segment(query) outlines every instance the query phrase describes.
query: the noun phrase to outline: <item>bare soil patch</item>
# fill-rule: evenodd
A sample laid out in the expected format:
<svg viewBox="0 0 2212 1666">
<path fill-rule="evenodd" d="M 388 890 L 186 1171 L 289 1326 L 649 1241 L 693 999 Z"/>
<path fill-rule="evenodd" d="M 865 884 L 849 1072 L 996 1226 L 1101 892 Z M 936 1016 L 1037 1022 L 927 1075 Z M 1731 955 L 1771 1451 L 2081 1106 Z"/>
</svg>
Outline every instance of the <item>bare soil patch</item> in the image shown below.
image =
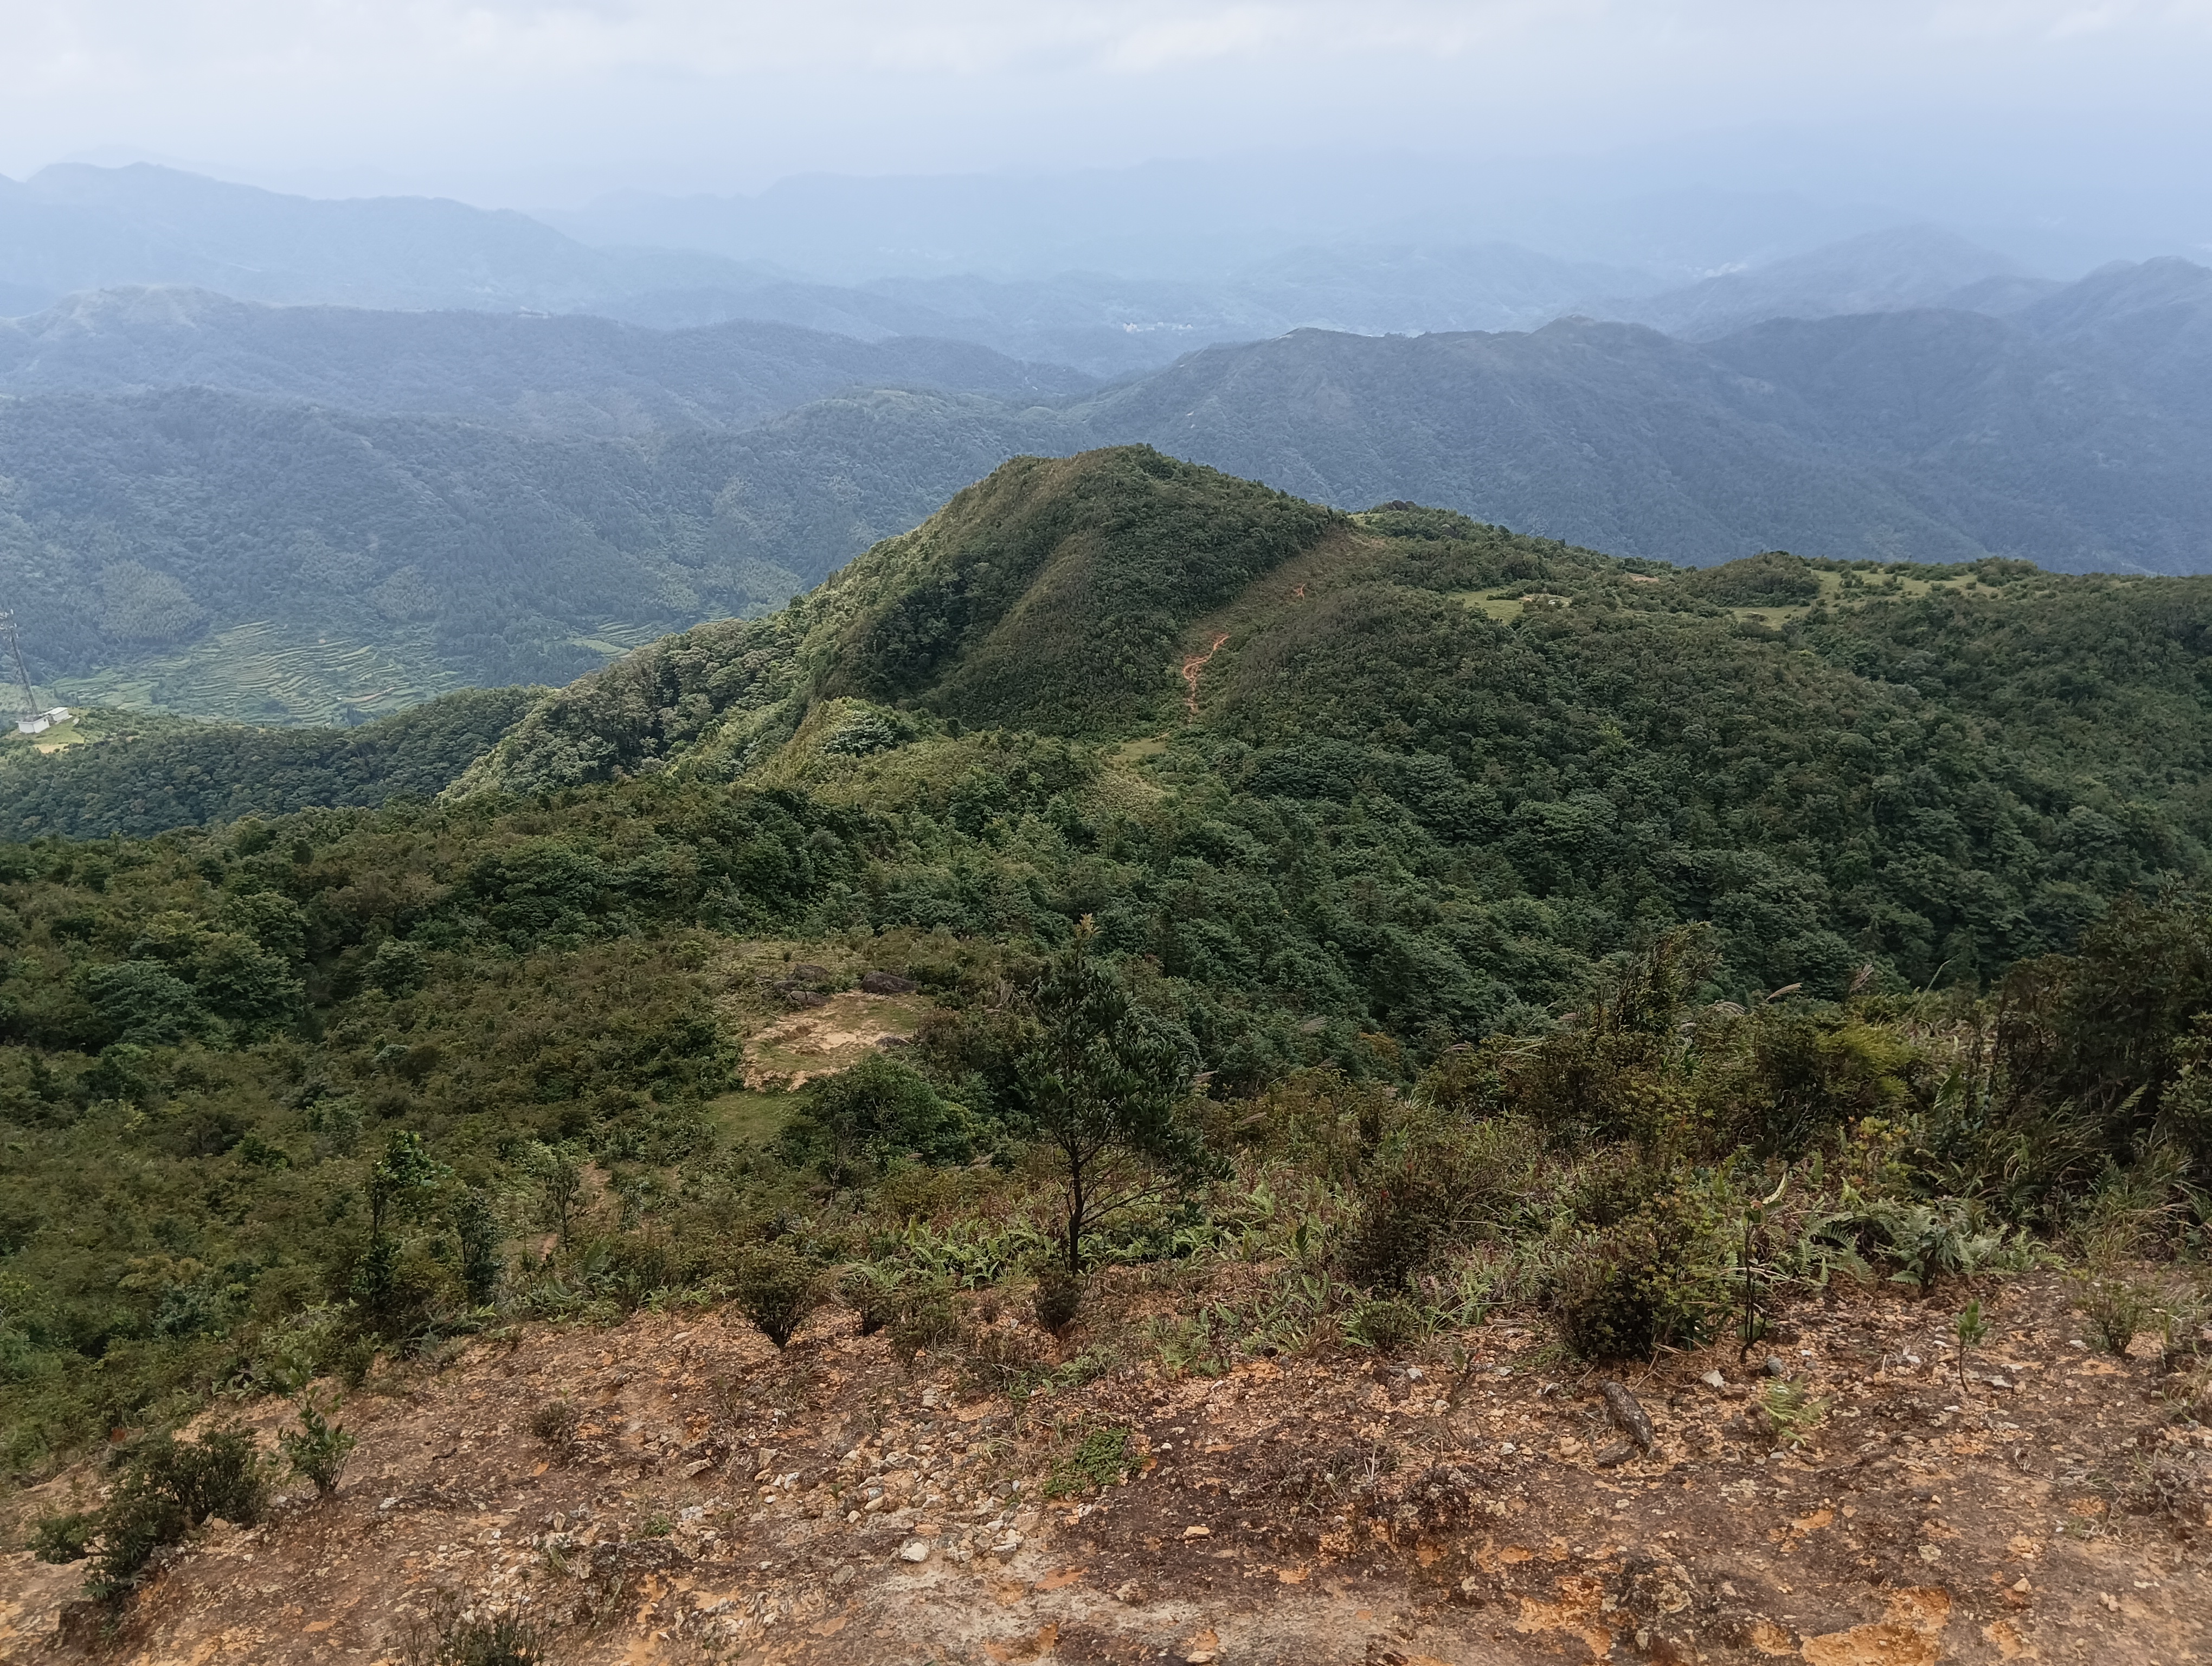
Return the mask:
<svg viewBox="0 0 2212 1666">
<path fill-rule="evenodd" d="M 1014 1402 L 974 1392 L 962 1359 L 923 1354 L 908 1369 L 834 1313 L 778 1355 L 735 1314 L 639 1315 L 613 1331 L 538 1328 L 430 1367 L 383 1372 L 343 1413 L 362 1442 L 341 1492 L 317 1503 L 298 1484 L 262 1528 L 210 1529 L 166 1566 L 98 1651 L 117 1663 L 384 1660 L 441 1591 L 549 1617 L 571 1662 L 1363 1662 L 1364 1666 L 1642 1659 L 1896 1666 L 1947 1661 L 2193 1661 L 2211 1656 L 2212 1437 L 2163 1359 L 2094 1354 L 2055 1275 L 2033 1274 L 1984 1292 L 1996 1323 L 1963 1381 L 1947 1342 L 1951 1307 L 1878 1290 L 1804 1307 L 1766 1363 L 1716 1348 L 1619 1377 L 1650 1420 L 1650 1450 L 1626 1442 L 1596 1374 L 1559 1365 L 1538 1333 L 1503 1324 L 1463 1334 L 1464 1358 L 1262 1359 L 1211 1378 L 1130 1363 L 1088 1384 Z M 0 1658 L 76 1658 L 88 1621 L 69 1609 L 80 1572 L 12 1557 L 0 1566 Z M 1054 1496 L 1078 1442 L 1097 1430 L 1127 1431 L 1128 1467 L 1120 1484 Z M 10 1505 L 13 1542 L 33 1511 L 96 1495 L 101 1477 L 82 1467 Z M 550 1453 L 527 1432 L 534 1408 L 564 1394 L 582 1410 L 574 1450 Z M 1103 1275 L 1092 1296 L 1102 1325 L 1152 1300 L 1141 1272 Z M 1798 1392 L 1800 1444 L 1778 1439 L 1755 1410 L 1778 1382 Z M 289 1409 L 264 1401 L 246 1413 L 267 1441 Z"/>
</svg>

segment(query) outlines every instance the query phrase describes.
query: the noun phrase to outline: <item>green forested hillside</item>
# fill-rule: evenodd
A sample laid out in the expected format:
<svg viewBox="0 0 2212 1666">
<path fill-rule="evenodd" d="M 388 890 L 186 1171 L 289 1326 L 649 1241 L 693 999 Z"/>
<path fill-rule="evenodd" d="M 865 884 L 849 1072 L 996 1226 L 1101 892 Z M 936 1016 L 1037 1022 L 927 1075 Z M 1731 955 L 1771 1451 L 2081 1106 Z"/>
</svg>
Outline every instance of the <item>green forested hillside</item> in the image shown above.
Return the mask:
<svg viewBox="0 0 2212 1666">
<path fill-rule="evenodd" d="M 1944 562 L 2001 555 L 2065 571 L 2202 571 L 2212 510 L 2212 432 L 2199 408 L 2154 397 L 2139 369 L 2009 320 L 1954 311 L 1917 311 L 1764 323 L 1717 342 L 1691 344 L 1636 326 L 1568 318 L 1528 334 L 1444 334 L 1379 339 L 1304 331 L 1269 342 L 1213 348 L 1073 407 L 1093 443 L 1134 440 L 1340 506 L 1404 496 L 1626 554 L 1698 565 L 1778 546 L 1828 558 Z"/>
<path fill-rule="evenodd" d="M 389 718 L 348 729 L 263 729 L 165 721 L 134 721 L 125 714 L 84 714 L 79 719 L 118 733 L 45 756 L 15 738 L 0 752 L 0 842 L 50 836 L 94 840 L 325 807 L 374 806 L 398 795 L 435 796 L 483 752 L 544 690 L 514 687 L 447 694 Z"/>
<path fill-rule="evenodd" d="M 1911 980 L 1999 965 L 2068 940 L 2104 895 L 2201 862 L 2208 839 L 2203 660 L 2212 581 L 2057 578 L 2015 563 L 1888 572 L 1773 558 L 1685 575 L 1638 567 L 1433 511 L 1316 518 L 1251 485 L 1136 449 L 1010 465 L 917 533 L 886 544 L 785 615 L 680 636 L 547 699 L 461 785 L 530 792 L 673 764 L 678 775 L 746 775 L 795 733 L 818 749 L 799 777 L 819 785 L 885 770 L 903 744 L 979 723 L 1121 741 L 1156 728 L 1163 749 L 1136 777 L 1170 783 L 1206 855 L 1182 864 L 1178 907 L 1139 903 L 1123 945 L 1294 992 L 1324 973 L 1288 891 L 1310 896 L 1319 873 L 1278 870 L 1285 849 L 1328 869 L 1340 836 L 1363 847 L 1387 810 L 1394 860 L 1372 878 L 1412 912 L 1367 941 L 1407 958 L 1400 976 L 1435 1010 L 1481 1012 L 1530 993 L 1471 968 L 1522 939 L 1603 954 L 1656 919 L 1713 919 L 1743 942 L 1742 981 L 1839 987 L 1871 952 Z M 1279 519 L 1240 587 L 1177 593 L 1188 543 L 1152 534 L 1200 514 L 1216 539 Z M 1194 719 L 1183 723 L 1182 659 L 1207 653 Z M 1084 642 L 1042 651 L 1065 618 L 1080 619 Z M 1195 829 L 1226 818 L 1249 834 L 1214 844 Z M 1111 590 L 1091 582 L 1109 549 L 1125 569 Z M 1089 858 L 1054 846 L 1041 859 L 1051 873 Z M 1018 601 L 966 577 L 988 556 L 987 573 Z M 1342 936 L 1325 976 L 1344 988 Z"/>
<path fill-rule="evenodd" d="M 8 1456 L 19 1468 L 227 1383 L 247 1387 L 527 1314 L 593 1314 L 724 1287 L 779 1257 L 902 1310 L 1058 1257 L 1148 1260 L 1255 1242 L 1385 1304 L 1521 1303 L 1553 1316 L 1577 1352 L 1635 1353 L 1719 1321 L 1745 1209 L 1792 1173 L 1854 1258 L 1990 1256 L 1989 1229 L 2062 1226 L 2107 1168 L 2162 1198 L 2212 1150 L 2190 1019 L 2212 1002 L 2203 919 L 2212 580 L 2074 579 L 1996 561 L 1941 569 L 1810 563 L 1779 554 L 1692 573 L 1613 558 L 1402 503 L 1346 516 L 1139 447 L 1013 463 L 781 612 L 685 631 L 541 701 L 440 800 L 258 817 L 226 828 L 0 847 L 0 1113 L 11 1159 L 0 1177 Z M 1147 1148 L 1179 1189 L 1077 1243 L 1049 1247 L 1051 1120 L 1084 1085 L 1048 1067 L 1072 989 L 1099 1039 L 1103 1093 L 1164 1093 L 1181 1134 Z M 915 981 L 935 1011 L 913 1042 L 831 1095 L 744 1088 L 750 1034 L 874 969 Z M 1263 1174 L 1304 1213 L 1259 1219 Z"/>
<path fill-rule="evenodd" d="M 40 314 L 0 321 L 0 392 L 105 394 L 196 386 L 372 415 L 442 415 L 569 438 L 747 426 L 851 387 L 913 386 L 990 394 L 1015 403 L 1075 393 L 1092 379 L 1060 366 L 1025 364 L 969 343 L 898 337 L 873 342 L 751 319 L 678 331 L 647 329 L 596 317 L 258 305 L 194 289 L 137 288 L 79 295 Z"/>
<path fill-rule="evenodd" d="M 0 508 L 0 554 L 36 677 L 58 683 L 137 654 L 177 649 L 234 624 L 275 619 L 301 642 L 384 640 L 408 644 L 421 678 L 489 683 L 566 680 L 605 656 L 583 643 L 603 622 L 669 627 L 704 615 L 760 611 L 789 593 L 793 575 L 711 538 L 713 487 L 695 481 L 672 493 L 649 450 L 614 442 L 532 442 L 483 427 L 344 416 L 198 390 L 107 401 L 63 396 L 0 403 L 0 452 L 10 459 Z"/>
<path fill-rule="evenodd" d="M 802 585 L 792 561 L 816 577 L 860 548 L 916 522 L 960 483 L 996 465 L 1028 430 L 1000 406 L 933 394 L 884 392 L 829 403 L 743 434 L 678 434 L 640 441 L 537 438 L 443 419 L 356 416 L 198 389 L 129 398 L 42 397 L 0 402 L 0 569 L 36 679 L 77 704 L 139 704 L 246 722 L 332 721 L 350 706 L 383 711 L 456 685 L 568 680 L 623 648 L 702 619 L 763 612 Z M 258 662 L 242 683 L 234 674 L 241 656 Z"/>
</svg>

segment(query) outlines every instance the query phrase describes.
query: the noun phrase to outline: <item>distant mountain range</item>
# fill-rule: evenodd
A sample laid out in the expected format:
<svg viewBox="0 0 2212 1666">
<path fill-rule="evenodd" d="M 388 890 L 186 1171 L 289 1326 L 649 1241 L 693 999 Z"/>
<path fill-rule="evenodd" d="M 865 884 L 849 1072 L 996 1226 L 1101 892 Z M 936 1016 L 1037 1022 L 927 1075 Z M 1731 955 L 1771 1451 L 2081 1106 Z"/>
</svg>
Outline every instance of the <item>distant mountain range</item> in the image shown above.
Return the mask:
<svg viewBox="0 0 2212 1666">
<path fill-rule="evenodd" d="M 62 169 L 0 192 L 0 222 L 73 226 L 78 255 L 138 276 L 218 278 L 247 263 L 285 306 L 171 284 L 89 292 L 0 325 L 0 593 L 19 614 L 38 678 L 69 697 L 277 722 L 359 721 L 461 684 L 564 680 L 635 643 L 702 619 L 773 608 L 1009 458 L 1136 441 L 1342 508 L 1408 499 L 1616 554 L 1702 566 L 1771 548 L 1845 559 L 1960 561 L 1996 553 L 2067 570 L 2212 571 L 2212 270 L 2165 258 L 2052 286 L 1936 228 L 1892 230 L 1674 290 L 1515 250 L 1358 247 L 1291 252 L 1212 286 L 1103 278 L 911 277 L 839 289 L 722 263 L 704 271 L 592 249 L 527 220 L 438 204 L 316 204 L 143 169 Z M 529 316 L 514 298 L 643 275 L 713 282 L 630 293 L 628 304 L 671 313 L 740 279 L 761 310 L 796 314 L 654 328 L 574 312 Z M 478 305 L 374 308 L 303 300 L 343 280 L 366 295 L 452 295 L 477 282 Z M 8 281 L 58 258 L 59 236 L 0 243 Z M 1103 384 L 1091 371 L 1164 357 L 1174 361 Z M 1299 315 L 1379 327 L 1279 329 Z M 1600 295 L 1558 319 L 1547 295 Z M 1427 329 L 1502 316 L 1514 329 Z"/>
<path fill-rule="evenodd" d="M 116 168 L 60 164 L 20 183 L 0 179 L 0 302 L 16 311 L 33 311 L 76 290 L 142 283 L 197 285 L 246 299 L 390 307 L 584 310 L 614 295 L 652 289 L 759 282 L 765 275 L 720 257 L 688 252 L 605 250 L 588 246 L 523 214 L 479 210 L 447 200 L 398 198 L 327 200 L 284 195 L 143 164 Z"/>
<path fill-rule="evenodd" d="M 1688 340 L 1712 340 L 1775 318 L 1803 319 L 1936 307 L 2005 314 L 2063 286 L 2032 277 L 2008 259 L 1937 227 L 1910 226 L 1870 233 L 1748 270 L 1718 274 L 1692 285 L 1642 297 L 1620 296 L 1591 309 L 1597 316 L 1643 324 Z"/>
<path fill-rule="evenodd" d="M 1135 440 L 1320 500 L 1353 507 L 1397 497 L 1448 505 L 1482 519 L 1616 552 L 1701 564 L 1772 547 L 1842 558 L 1958 560 L 1998 552 L 2063 570 L 2212 571 L 2212 271 L 2171 258 L 2105 273 L 2033 302 L 2008 319 L 1933 309 L 1765 322 L 1711 343 L 1686 343 L 1638 326 L 1571 319 L 1530 333 L 1372 338 L 1312 332 L 1195 354 L 1170 368 L 1095 396 L 1070 412 L 1098 440 Z"/>
<path fill-rule="evenodd" d="M 2100 273 L 2000 317 L 1938 308 L 1769 322 L 1704 344 L 1631 325 L 1568 319 L 1534 331 L 1373 337 L 1315 331 L 1194 353 L 1164 369 L 1108 386 L 958 344 L 894 339 L 871 344 L 752 324 L 665 334 L 591 320 L 261 308 L 164 292 L 90 300 L 0 331 L 0 389 L 55 388 L 0 400 L 0 582 L 19 611 L 39 673 L 73 696 L 284 721 L 374 714 L 459 683 L 565 680 L 629 643 L 702 619 L 775 606 L 1009 457 L 1136 440 L 1340 508 L 1408 499 L 1619 554 L 1700 566 L 1778 546 L 1809 556 L 1885 561 L 2021 556 L 2061 570 L 2212 571 L 2212 271 L 2171 258 Z"/>
<path fill-rule="evenodd" d="M 1935 228 L 1897 228 L 1681 287 L 1680 271 L 1566 259 L 1507 243 L 1401 236 L 1274 247 L 1250 225 L 1225 247 L 1243 251 L 1205 277 L 1110 275 L 1079 264 L 1111 251 L 1081 234 L 1083 216 L 1046 193 L 1035 204 L 1036 240 L 1067 258 L 1068 270 L 1017 277 L 944 271 L 919 251 L 929 228 L 858 181 L 846 192 L 879 228 L 879 275 L 828 283 L 769 259 L 738 259 L 707 248 L 646 246 L 656 234 L 717 242 L 714 206 L 635 204 L 568 219 L 590 242 L 526 216 L 421 198 L 309 199 L 210 180 L 163 167 L 62 166 L 0 186 L 0 314 L 41 312 L 74 292 L 122 287 L 190 286 L 256 301 L 380 308 L 586 313 L 661 329 L 749 319 L 866 339 L 914 335 L 974 343 L 1011 356 L 1114 377 L 1160 366 L 1195 348 L 1317 327 L 1362 333 L 1531 329 L 1569 313 L 1627 319 L 1704 339 L 1771 316 L 1806 316 L 1938 302 L 1959 305 L 2014 305 L 2020 279 L 2013 261 Z M 741 248 L 782 235 L 799 252 L 831 258 L 834 246 L 817 243 L 823 201 L 755 203 L 718 240 Z M 1123 234 L 1142 222 L 1140 203 L 1120 203 Z"/>
<path fill-rule="evenodd" d="M 1021 363 L 970 343 L 902 336 L 869 342 L 787 325 L 744 320 L 674 331 L 645 329 L 594 316 L 406 311 L 241 302 L 204 289 L 138 287 L 82 295 L 28 318 L 0 320 L 0 393 L 117 393 L 200 386 L 380 415 L 433 413 L 560 434 L 641 434 L 686 428 L 745 426 L 846 388 L 912 386 L 984 393 L 1014 402 L 1070 396 L 1094 386 L 1094 379 L 1060 364 Z"/>
</svg>

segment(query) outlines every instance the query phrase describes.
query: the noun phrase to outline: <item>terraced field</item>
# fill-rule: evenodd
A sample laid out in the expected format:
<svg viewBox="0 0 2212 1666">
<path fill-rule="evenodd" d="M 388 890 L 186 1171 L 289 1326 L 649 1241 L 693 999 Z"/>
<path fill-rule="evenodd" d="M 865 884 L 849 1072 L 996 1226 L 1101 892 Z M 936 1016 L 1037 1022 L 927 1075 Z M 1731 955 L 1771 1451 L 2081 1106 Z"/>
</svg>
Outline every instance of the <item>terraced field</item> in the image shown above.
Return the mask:
<svg viewBox="0 0 2212 1666">
<path fill-rule="evenodd" d="M 678 627 L 641 624 L 611 620 L 597 625 L 590 635 L 572 635 L 568 640 L 573 645 L 599 653 L 611 658 L 651 643 Z"/>
<path fill-rule="evenodd" d="M 258 621 L 211 635 L 180 654 L 140 660 L 130 667 L 54 683 L 63 699 L 72 704 L 149 708 L 264 726 L 345 723 L 392 713 L 453 687 L 456 681 L 431 652 L 427 631 L 393 645 L 373 646 L 314 633 L 311 629 Z"/>
<path fill-rule="evenodd" d="M 298 625 L 258 621 L 214 634 L 180 653 L 136 660 L 131 666 L 46 684 L 67 704 L 160 711 L 266 727 L 347 724 L 395 713 L 460 685 L 460 680 L 436 654 L 428 629 L 399 634 L 375 645 Z M 570 639 L 575 645 L 612 659 L 663 634 L 659 627 L 610 621 Z"/>
</svg>

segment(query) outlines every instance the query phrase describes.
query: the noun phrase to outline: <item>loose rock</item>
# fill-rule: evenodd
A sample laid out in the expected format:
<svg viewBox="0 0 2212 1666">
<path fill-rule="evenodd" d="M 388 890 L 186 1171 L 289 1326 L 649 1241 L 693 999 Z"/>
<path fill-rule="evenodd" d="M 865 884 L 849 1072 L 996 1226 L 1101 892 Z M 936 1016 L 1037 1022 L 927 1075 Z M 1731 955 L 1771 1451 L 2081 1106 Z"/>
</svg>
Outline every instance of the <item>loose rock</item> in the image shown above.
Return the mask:
<svg viewBox="0 0 2212 1666">
<path fill-rule="evenodd" d="M 1632 1440 L 1641 1450 L 1649 1453 L 1656 1444 L 1656 1433 L 1646 1413 L 1636 1397 L 1626 1386 L 1616 1380 L 1607 1379 L 1600 1387 L 1609 1415 L 1618 1428 Z"/>
</svg>

